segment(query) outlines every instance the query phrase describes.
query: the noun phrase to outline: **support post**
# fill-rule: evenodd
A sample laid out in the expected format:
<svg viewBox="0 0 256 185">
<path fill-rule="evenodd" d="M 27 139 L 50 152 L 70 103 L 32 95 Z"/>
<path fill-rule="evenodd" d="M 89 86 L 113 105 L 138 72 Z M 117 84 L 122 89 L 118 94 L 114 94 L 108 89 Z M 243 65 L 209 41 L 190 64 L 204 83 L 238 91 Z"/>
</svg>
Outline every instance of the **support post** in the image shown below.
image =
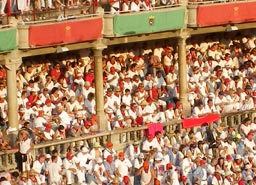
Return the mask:
<svg viewBox="0 0 256 185">
<path fill-rule="evenodd" d="M 18 116 L 18 112 L 17 93 L 16 72 L 16 71 L 19 67 L 21 64 L 22 60 L 20 57 L 16 57 L 16 55 L 12 53 L 10 53 L 6 58 L 4 62 L 4 65 L 7 70 L 7 92 L 8 112 L 8 124 L 10 132 L 9 131 L 10 140 L 10 144 L 11 146 L 15 146 L 16 137 L 18 132 L 19 127 Z"/>
<path fill-rule="evenodd" d="M 103 77 L 103 71 L 102 56 L 102 52 L 106 47 L 105 45 L 101 43 L 97 43 L 95 47 L 93 49 L 95 60 L 94 59 L 95 65 L 94 73 L 95 75 L 95 89 L 96 107 L 96 113 L 98 118 L 98 122 L 99 130 L 102 131 L 106 131 L 107 129 L 107 123 L 104 111 L 104 96 Z"/>
<path fill-rule="evenodd" d="M 179 64 L 179 98 L 181 103 L 182 103 L 185 115 L 185 117 L 187 117 L 191 115 L 191 106 L 187 98 L 187 75 L 188 71 L 186 61 L 186 40 L 188 37 L 189 36 L 185 34 L 181 34 L 178 41 L 178 46 Z"/>
</svg>

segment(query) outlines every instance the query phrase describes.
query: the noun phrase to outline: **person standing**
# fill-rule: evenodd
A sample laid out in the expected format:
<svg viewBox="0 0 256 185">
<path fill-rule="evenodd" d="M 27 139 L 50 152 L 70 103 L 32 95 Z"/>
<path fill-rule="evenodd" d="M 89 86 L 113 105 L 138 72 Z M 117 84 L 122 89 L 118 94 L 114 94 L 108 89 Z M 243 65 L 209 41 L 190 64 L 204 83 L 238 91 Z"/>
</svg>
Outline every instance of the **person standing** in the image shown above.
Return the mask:
<svg viewBox="0 0 256 185">
<path fill-rule="evenodd" d="M 20 172 L 26 171 L 30 170 L 31 154 L 30 153 L 34 146 L 34 145 L 32 141 L 30 137 L 29 139 L 29 133 L 25 130 L 21 130 L 19 134 L 19 137 L 17 142 L 16 142 L 19 146 L 19 151 L 16 156 L 16 159 L 18 164 L 18 168 Z"/>
<path fill-rule="evenodd" d="M 47 165 L 46 172 L 46 173 L 48 176 L 48 180 L 49 184 L 53 184 L 55 183 L 56 185 L 60 185 L 62 181 L 62 179 L 61 175 L 62 171 L 61 166 L 57 163 L 58 157 L 56 156 L 52 156 L 51 158 L 52 162 L 51 163 Z"/>
<path fill-rule="evenodd" d="M 149 165 L 148 161 L 144 161 L 142 167 L 137 171 L 135 175 L 137 175 L 135 176 L 141 175 L 141 177 L 140 184 L 143 185 L 152 185 L 154 183 L 155 175 L 154 169 Z"/>
</svg>

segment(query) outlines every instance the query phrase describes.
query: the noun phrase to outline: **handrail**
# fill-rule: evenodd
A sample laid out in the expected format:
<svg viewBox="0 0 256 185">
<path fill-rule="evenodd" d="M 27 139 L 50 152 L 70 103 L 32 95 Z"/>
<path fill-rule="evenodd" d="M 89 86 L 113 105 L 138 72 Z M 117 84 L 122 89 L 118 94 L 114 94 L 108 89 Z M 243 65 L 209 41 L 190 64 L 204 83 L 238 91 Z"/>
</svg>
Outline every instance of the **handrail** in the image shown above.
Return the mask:
<svg viewBox="0 0 256 185">
<path fill-rule="evenodd" d="M 0 29 L 12 28 L 14 27 L 10 24 L 5 24 L 7 25 L 0 25 Z"/>
<path fill-rule="evenodd" d="M 132 11 L 128 10 L 130 11 L 118 11 L 118 14 L 114 13 L 112 13 L 109 11 L 104 11 L 104 15 L 117 15 L 122 14 L 120 15 L 127 14 L 133 14 L 145 12 L 150 12 L 156 10 L 170 8 L 180 7 L 183 5 L 181 4 L 172 4 L 174 5 L 169 5 L 157 6 L 150 8 L 152 9 L 147 10 L 141 9 L 141 10 L 137 12 Z"/>
<path fill-rule="evenodd" d="M 87 18 L 90 17 L 95 17 L 101 15 L 99 14 L 87 14 L 85 15 L 77 16 L 77 15 L 70 17 L 72 16 L 61 17 L 61 19 L 55 18 L 57 19 L 49 19 L 34 21 L 25 21 L 27 22 L 23 21 L 18 23 L 18 25 L 29 25 L 36 24 L 45 23 L 49 23 L 60 22 L 69 20 L 86 18 L 87 16 Z"/>
</svg>

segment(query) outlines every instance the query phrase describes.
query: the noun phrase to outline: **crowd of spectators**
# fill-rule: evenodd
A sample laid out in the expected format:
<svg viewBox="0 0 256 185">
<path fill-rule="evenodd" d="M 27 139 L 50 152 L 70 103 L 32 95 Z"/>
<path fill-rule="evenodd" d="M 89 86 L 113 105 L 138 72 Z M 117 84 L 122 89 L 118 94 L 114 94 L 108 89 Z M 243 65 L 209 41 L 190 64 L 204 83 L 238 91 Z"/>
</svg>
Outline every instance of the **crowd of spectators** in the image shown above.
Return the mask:
<svg viewBox="0 0 256 185">
<path fill-rule="evenodd" d="M 252 185 L 256 183 L 256 173 L 255 175 L 256 161 L 255 154 L 256 150 L 255 139 L 256 119 L 245 118 L 240 124 L 238 130 L 231 127 L 225 127 L 215 124 L 211 125 L 205 124 L 197 129 L 175 130 L 173 135 L 164 135 L 159 131 L 154 135 L 148 134 L 142 142 L 136 141 L 126 147 L 123 151 L 117 152 L 113 147 L 113 142 L 108 142 L 101 146 L 99 142 L 94 142 L 90 149 L 87 142 L 77 150 L 72 152 L 68 151 L 62 159 L 58 151 L 54 150 L 47 154 L 40 154 L 36 159 L 31 162 L 31 167 L 21 167 L 21 173 L 14 172 L 13 174 L 5 173 L 0 173 L 0 185 L 18 184 L 27 185 L 35 185 L 54 184 L 59 185 L 63 184 L 96 185 L 106 184 L 127 185 L 185 185 Z M 30 134 L 26 131 L 22 131 L 22 138 L 28 138 Z"/>
<path fill-rule="evenodd" d="M 114 180 L 116 176 L 121 180 L 128 179 L 133 185 L 133 177 L 141 176 L 146 174 L 156 178 L 164 184 L 166 183 L 165 173 L 173 174 L 175 178 L 181 177 L 191 184 L 195 184 L 194 172 L 200 168 L 193 168 L 201 166 L 204 170 L 206 165 L 212 165 L 211 172 L 207 171 L 207 176 L 220 182 L 224 181 L 224 177 L 235 178 L 245 181 L 249 175 L 242 176 L 247 170 L 255 167 L 255 162 L 250 158 L 254 153 L 255 144 L 253 139 L 255 127 L 247 121 L 242 123 L 239 132 L 235 132 L 231 127 L 226 132 L 217 127 L 215 129 L 217 133 L 210 139 L 206 129 L 199 132 L 177 130 L 184 138 L 178 135 L 175 143 L 172 138 L 148 135 L 145 141 L 131 153 L 141 150 L 147 162 L 139 161 L 143 168 L 139 166 L 137 171 L 133 168 L 140 155 L 131 157 L 126 152 L 113 155 L 116 170 L 112 177 L 105 172 L 98 170 L 108 156 L 103 156 L 98 143 L 95 144 L 85 164 L 80 164 L 73 153 L 68 153 L 61 166 L 64 171 L 67 183 L 69 184 L 74 174 L 82 184 L 85 172 L 90 181 L 99 184 Z M 18 107 L 19 126 L 22 134 L 31 145 L 52 140 L 59 140 L 69 137 L 78 137 L 99 132 L 95 108 L 95 91 L 94 60 L 93 53 L 86 49 L 87 53 L 79 56 L 72 53 L 63 55 L 42 57 L 27 59 L 17 71 Z M 117 48 L 103 51 L 104 112 L 106 116 L 108 130 L 113 130 L 133 127 L 153 123 L 163 123 L 171 120 L 184 118 L 184 113 L 179 97 L 178 53 L 175 45 L 159 43 L 152 47 L 145 43 L 141 46 L 134 45 L 125 49 L 121 46 Z M 208 37 L 203 41 L 196 43 L 191 39 L 187 45 L 186 63 L 188 71 L 187 77 L 187 98 L 192 107 L 191 117 L 199 117 L 209 113 L 221 113 L 246 110 L 254 108 L 256 86 L 255 85 L 255 59 L 256 53 L 254 36 L 237 35 L 231 38 L 226 34 L 219 39 Z M 8 124 L 6 95 L 7 97 L 6 80 L 6 70 L 1 66 L 0 71 L 0 103 L 1 123 L 3 128 Z M 9 148 L 4 131 L 1 135 L 1 149 L 5 150 Z M 37 173 L 32 172 L 38 181 L 45 182 L 38 168 L 31 166 Z M 176 150 L 180 164 L 171 160 L 171 153 Z M 46 156 L 42 155 L 33 163 L 39 163 L 43 166 Z M 89 151 L 88 145 L 83 147 L 80 152 L 86 155 Z M 51 153 L 52 160 L 59 164 L 60 160 Z M 198 147 L 200 156 L 195 155 L 194 149 Z M 243 155 L 242 163 L 235 161 Z M 241 170 L 237 175 L 236 170 L 237 165 Z M 229 176 L 221 170 L 230 171 Z M 167 163 L 162 164 L 164 155 Z M 97 169 L 88 173 L 87 164 L 90 170 Z M 251 180 L 255 177 L 251 171 Z M 229 161 L 227 169 L 225 163 Z M 51 178 L 50 171 L 47 178 Z M 142 182 L 150 179 L 146 177 Z M 95 147 L 98 149 L 95 155 Z M 206 180 L 205 176 L 200 180 Z M 198 137 L 198 133 L 203 135 Z M 230 158 L 235 160 L 230 162 Z M 53 168 L 57 170 L 57 165 Z"/>
<path fill-rule="evenodd" d="M 36 61 L 30 61 L 35 59 L 29 59 L 17 70 L 18 112 L 19 128 L 27 128 L 32 129 L 33 137 L 35 143 L 52 140 L 58 140 L 68 137 L 78 137 L 97 132 L 98 128 L 95 106 L 95 90 L 94 57 L 90 50 L 86 50 L 86 54 L 81 57 L 74 53 L 56 56 L 43 57 Z M 108 130 L 113 130 L 139 126 L 148 123 L 163 123 L 175 119 L 183 119 L 184 111 L 179 99 L 178 53 L 174 46 L 168 44 L 160 45 L 158 42 L 156 48 L 151 48 L 144 43 L 143 46 L 136 45 L 126 49 L 122 48 L 104 51 L 102 60 L 103 64 L 104 106 Z M 192 108 L 191 117 L 199 117 L 209 113 L 222 113 L 247 110 L 254 108 L 256 88 L 255 81 L 255 59 L 256 51 L 253 37 L 245 36 L 239 38 L 230 39 L 225 36 L 220 41 L 209 37 L 200 44 L 191 43 L 187 45 L 187 52 L 186 61 L 188 72 L 187 77 L 187 98 Z M 7 125 L 8 119 L 7 115 L 8 107 L 6 99 L 7 94 L 6 83 L 6 70 L 0 66 L 0 112 L 2 125 Z M 64 129 L 66 134 L 61 134 Z"/>
<path fill-rule="evenodd" d="M 17 15 L 21 15 L 26 12 L 28 15 L 30 11 L 33 10 L 41 11 L 42 10 L 46 11 L 61 8 L 67 8 L 86 7 L 89 9 L 86 11 L 82 11 L 82 14 L 91 13 L 96 13 L 91 11 L 90 7 L 94 5 L 94 9 L 99 6 L 103 7 L 106 12 L 114 14 L 124 13 L 131 12 L 135 12 L 151 10 L 156 6 L 175 5 L 179 2 L 175 0 L 120 0 L 122 1 L 116 0 L 105 1 L 93 0 L 53 0 L 55 1 L 49 0 L 37 0 L 33 1 L 27 0 L 28 1 L 19 0 L 16 2 L 11 2 L 10 7 L 10 11 L 17 16 Z M 6 14 L 9 8 L 8 7 L 7 0 L 2 0 L 0 4 L 0 15 L 2 16 Z"/>
</svg>

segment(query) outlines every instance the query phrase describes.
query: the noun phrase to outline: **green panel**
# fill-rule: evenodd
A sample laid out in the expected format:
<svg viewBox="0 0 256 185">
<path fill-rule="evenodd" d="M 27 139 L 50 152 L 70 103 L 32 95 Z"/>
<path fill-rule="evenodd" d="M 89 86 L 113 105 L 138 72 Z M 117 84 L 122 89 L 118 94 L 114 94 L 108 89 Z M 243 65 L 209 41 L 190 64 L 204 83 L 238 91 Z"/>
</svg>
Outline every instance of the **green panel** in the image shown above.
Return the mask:
<svg viewBox="0 0 256 185">
<path fill-rule="evenodd" d="M 184 8 L 180 9 L 176 9 L 172 8 L 174 9 L 161 10 L 157 11 L 148 11 L 132 14 L 116 15 L 113 20 L 114 26 L 114 33 L 118 35 L 122 35 L 137 34 L 155 32 L 180 29 L 184 27 L 184 22 L 185 10 Z M 152 20 L 153 24 L 150 24 L 150 20 Z"/>
<path fill-rule="evenodd" d="M 2 52 L 12 50 L 16 48 L 16 29 L 3 29 L 1 30 L 0 28 L 0 52 Z"/>
</svg>

